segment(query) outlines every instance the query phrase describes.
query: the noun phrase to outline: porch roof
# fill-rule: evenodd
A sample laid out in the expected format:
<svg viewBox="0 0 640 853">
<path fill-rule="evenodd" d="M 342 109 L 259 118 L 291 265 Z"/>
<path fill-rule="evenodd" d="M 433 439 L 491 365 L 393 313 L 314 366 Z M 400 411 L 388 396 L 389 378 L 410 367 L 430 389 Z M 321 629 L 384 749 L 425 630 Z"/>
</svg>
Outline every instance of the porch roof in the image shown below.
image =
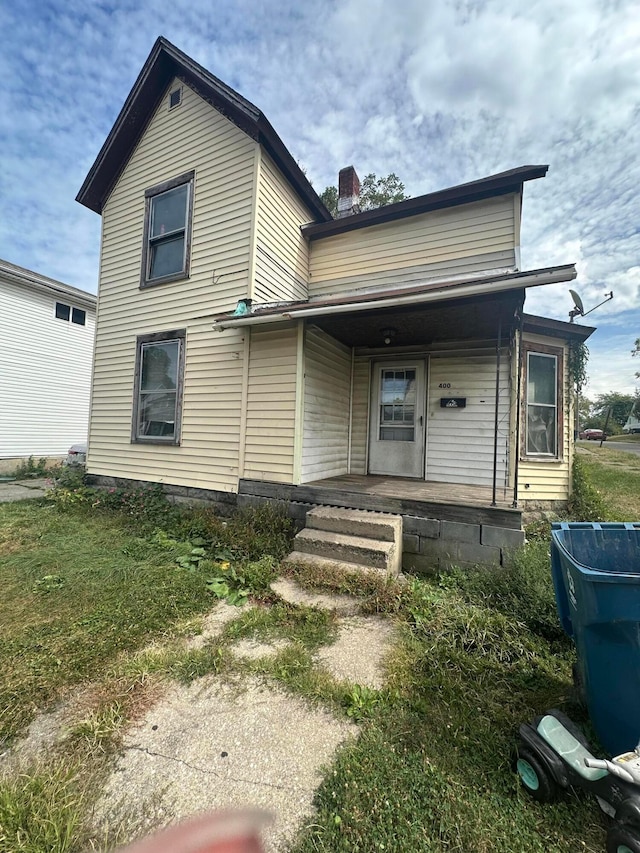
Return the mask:
<svg viewBox="0 0 640 853">
<path fill-rule="evenodd" d="M 434 280 L 410 287 L 352 292 L 342 296 L 317 297 L 307 300 L 266 305 L 243 315 L 228 313 L 215 316 L 213 328 L 219 331 L 230 328 L 286 322 L 295 319 L 309 319 L 346 344 L 353 346 L 371 346 L 381 334 L 380 324 L 401 326 L 404 336 L 393 343 L 399 346 L 409 346 L 437 340 L 451 339 L 451 329 L 457 329 L 456 337 L 492 338 L 495 334 L 499 320 L 512 321 L 517 310 L 522 308 L 524 288 L 573 280 L 576 276 L 575 265 L 569 264 L 544 269 L 470 278 Z"/>
</svg>

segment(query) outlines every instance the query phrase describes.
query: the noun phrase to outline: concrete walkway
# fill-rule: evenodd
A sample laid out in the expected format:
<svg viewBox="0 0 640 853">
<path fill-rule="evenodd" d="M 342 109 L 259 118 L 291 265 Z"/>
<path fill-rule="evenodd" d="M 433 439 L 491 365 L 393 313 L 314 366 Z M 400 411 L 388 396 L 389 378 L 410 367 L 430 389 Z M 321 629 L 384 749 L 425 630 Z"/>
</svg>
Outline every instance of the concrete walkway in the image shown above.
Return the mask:
<svg viewBox="0 0 640 853">
<path fill-rule="evenodd" d="M 266 853 L 277 853 L 286 849 L 298 832 L 313 818 L 313 796 L 338 748 L 358 735 L 359 727 L 345 717 L 284 691 L 273 679 L 238 674 L 224 677 L 206 675 L 185 687 L 167 680 L 164 691 L 143 717 L 125 732 L 120 752 L 91 818 L 99 848 L 106 837 L 108 850 L 113 848 L 113 841 L 143 837 L 161 826 L 177 823 L 200 812 L 249 806 L 267 810 L 273 817 L 273 824 L 262 833 Z M 281 579 L 272 586 L 282 600 L 333 611 L 338 629 L 336 641 L 320 649 L 313 660 L 317 671 L 350 689 L 354 684 L 380 690 L 385 680 L 384 660 L 394 639 L 393 622 L 382 618 L 354 615 L 356 599 L 350 596 L 308 594 L 292 581 Z M 0 761 L 0 776 L 60 742 L 78 721 L 78 706 L 70 702 L 65 715 L 63 708 L 35 720 L 25 739 Z M 198 649 L 217 638 L 227 624 L 245 614 L 247 607 L 239 609 L 219 603 L 205 620 L 203 634 L 185 641 L 186 648 Z M 289 641 L 278 637 L 266 642 L 252 637 L 233 642 L 226 648 L 239 661 L 281 654 Z M 143 650 L 144 655 L 155 649 L 162 654 L 161 644 Z"/>
<path fill-rule="evenodd" d="M 0 482 L 0 503 L 32 498 L 42 497 L 50 487 L 50 481 L 43 478 L 30 478 L 22 480 L 15 480 L 4 482 Z"/>
</svg>

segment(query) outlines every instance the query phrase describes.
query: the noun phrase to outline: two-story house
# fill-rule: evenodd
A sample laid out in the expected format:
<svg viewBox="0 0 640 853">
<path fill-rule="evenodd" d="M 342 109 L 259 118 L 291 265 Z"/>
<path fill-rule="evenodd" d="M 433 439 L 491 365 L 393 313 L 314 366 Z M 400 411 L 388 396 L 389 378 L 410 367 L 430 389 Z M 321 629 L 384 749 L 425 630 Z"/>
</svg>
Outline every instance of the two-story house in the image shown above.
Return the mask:
<svg viewBox="0 0 640 853">
<path fill-rule="evenodd" d="M 357 213 L 358 178 L 351 167 L 340 172 L 340 217 L 334 220 L 266 118 L 257 108 L 161 37 L 154 47 L 78 195 L 78 201 L 102 215 L 103 229 L 88 469 L 95 482 L 157 482 L 177 498 L 208 499 L 222 506 L 268 498 L 286 501 L 300 515 L 308 505 L 326 504 L 401 513 L 405 521 L 405 566 L 419 568 L 439 563 L 500 559 L 502 547 L 520 543 L 522 506 L 533 503 L 563 505 L 570 491 L 572 453 L 570 348 L 583 342 L 593 329 L 523 314 L 526 288 L 574 279 L 573 264 L 522 272 L 519 251 L 523 185 L 546 174 L 547 166 L 526 166 L 367 212 Z"/>
</svg>

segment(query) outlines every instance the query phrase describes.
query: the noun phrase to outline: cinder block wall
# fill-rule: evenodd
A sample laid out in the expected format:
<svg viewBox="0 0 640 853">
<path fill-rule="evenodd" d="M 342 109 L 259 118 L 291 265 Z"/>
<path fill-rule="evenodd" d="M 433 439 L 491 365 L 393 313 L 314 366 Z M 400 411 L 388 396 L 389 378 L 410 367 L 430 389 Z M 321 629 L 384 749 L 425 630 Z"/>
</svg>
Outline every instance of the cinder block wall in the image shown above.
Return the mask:
<svg viewBox="0 0 640 853">
<path fill-rule="evenodd" d="M 403 570 L 419 574 L 428 573 L 453 566 L 470 567 L 484 563 L 503 564 L 506 553 L 524 544 L 524 531 L 504 528 L 483 524 L 472 524 L 409 516 L 403 516 Z"/>
<path fill-rule="evenodd" d="M 404 515 L 403 520 L 403 570 L 415 574 L 427 574 L 454 566 L 471 567 L 481 564 L 503 565 L 507 551 L 523 546 L 525 536 L 522 530 L 503 528 L 486 524 L 473 524 Z M 228 515 L 238 508 L 255 506 L 268 502 L 281 506 L 294 521 L 296 530 L 300 530 L 305 526 L 306 514 L 315 504 L 256 496 L 164 484 L 163 490 L 171 502 L 211 507 L 217 514 Z M 92 485 L 102 487 L 128 487 L 152 485 L 144 482 L 94 475 L 87 478 Z"/>
</svg>

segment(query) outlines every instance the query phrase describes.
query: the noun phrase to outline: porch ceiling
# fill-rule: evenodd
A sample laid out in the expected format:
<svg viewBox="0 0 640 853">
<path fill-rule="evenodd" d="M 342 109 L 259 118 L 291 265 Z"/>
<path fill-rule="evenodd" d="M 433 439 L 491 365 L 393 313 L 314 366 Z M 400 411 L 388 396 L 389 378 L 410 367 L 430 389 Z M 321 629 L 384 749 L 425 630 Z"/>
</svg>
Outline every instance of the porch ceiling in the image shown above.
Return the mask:
<svg viewBox="0 0 640 853">
<path fill-rule="evenodd" d="M 506 338 L 510 328 L 514 325 L 523 306 L 525 291 L 523 289 L 492 296 L 463 298 L 442 303 L 343 313 L 315 317 L 310 322 L 349 347 L 379 348 L 384 346 L 383 330 L 394 329 L 391 347 L 426 346 L 443 342 L 458 341 L 496 340 L 499 321 L 502 320 L 502 337 Z"/>
</svg>

